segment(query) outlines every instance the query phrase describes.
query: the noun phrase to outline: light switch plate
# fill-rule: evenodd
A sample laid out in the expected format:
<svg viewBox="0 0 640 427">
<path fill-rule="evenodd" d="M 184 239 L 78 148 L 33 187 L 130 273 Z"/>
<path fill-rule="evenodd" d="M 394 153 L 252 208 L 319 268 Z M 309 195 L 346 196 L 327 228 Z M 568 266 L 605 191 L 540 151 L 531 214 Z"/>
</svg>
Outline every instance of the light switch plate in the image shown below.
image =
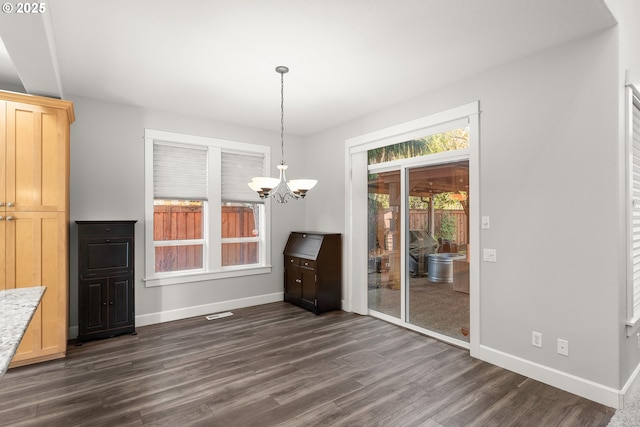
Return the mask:
<svg viewBox="0 0 640 427">
<path fill-rule="evenodd" d="M 482 216 L 481 223 L 481 225 L 482 229 L 490 229 L 490 217 L 488 216 Z"/>
<path fill-rule="evenodd" d="M 497 254 L 495 249 L 483 249 L 483 261 L 490 262 L 497 262 Z"/>
</svg>

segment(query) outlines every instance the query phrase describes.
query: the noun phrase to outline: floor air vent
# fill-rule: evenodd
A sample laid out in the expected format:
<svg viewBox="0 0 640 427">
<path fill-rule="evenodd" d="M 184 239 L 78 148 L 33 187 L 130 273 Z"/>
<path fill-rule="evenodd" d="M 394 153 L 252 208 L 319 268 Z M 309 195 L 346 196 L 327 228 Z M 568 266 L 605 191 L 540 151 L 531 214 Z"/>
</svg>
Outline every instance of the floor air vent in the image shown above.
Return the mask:
<svg viewBox="0 0 640 427">
<path fill-rule="evenodd" d="M 231 316 L 234 314 L 231 312 L 221 312 L 223 313 L 219 313 L 208 315 L 206 317 L 207 320 L 212 320 L 219 319 L 225 317 Z"/>
</svg>

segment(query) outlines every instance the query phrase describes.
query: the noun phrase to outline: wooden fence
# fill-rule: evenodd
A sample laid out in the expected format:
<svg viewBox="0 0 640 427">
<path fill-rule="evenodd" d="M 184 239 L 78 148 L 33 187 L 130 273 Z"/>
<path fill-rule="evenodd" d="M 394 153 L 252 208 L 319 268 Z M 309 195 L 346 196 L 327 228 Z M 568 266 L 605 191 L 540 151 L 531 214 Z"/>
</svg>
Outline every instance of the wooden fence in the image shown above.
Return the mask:
<svg viewBox="0 0 640 427">
<path fill-rule="evenodd" d="M 154 241 L 199 239 L 203 239 L 202 206 L 159 205 L 154 208 Z M 157 247 L 155 260 L 157 272 L 195 269 L 202 268 L 202 245 L 192 245 Z M 243 237 L 252 237 L 256 228 L 253 212 L 250 208 L 235 206 L 222 206 L 222 237 L 226 238 Z M 222 266 L 258 263 L 258 245 L 255 241 L 246 243 L 226 243 L 222 245 Z"/>
<path fill-rule="evenodd" d="M 169 240 L 178 240 L 203 239 L 202 206 L 181 206 L 177 205 L 163 206 L 155 206 L 154 215 L 154 240 L 158 241 Z M 156 272 L 196 269 L 202 268 L 202 245 L 186 245 L 178 246 L 156 247 Z M 252 209 L 240 206 L 222 206 L 222 238 L 247 237 L 252 237 L 256 228 L 255 219 Z M 259 263 L 259 245 L 254 241 L 244 243 L 226 243 L 222 245 L 222 265 L 226 266 Z M 467 219 L 463 210 L 435 210 L 434 214 L 435 230 L 440 230 L 443 216 L 448 215 L 454 217 L 455 229 L 453 241 L 459 244 L 468 243 Z M 417 229 L 428 230 L 429 219 L 427 211 L 411 209 L 409 213 L 409 230 Z M 436 231 L 429 234 L 439 237 Z"/>
</svg>

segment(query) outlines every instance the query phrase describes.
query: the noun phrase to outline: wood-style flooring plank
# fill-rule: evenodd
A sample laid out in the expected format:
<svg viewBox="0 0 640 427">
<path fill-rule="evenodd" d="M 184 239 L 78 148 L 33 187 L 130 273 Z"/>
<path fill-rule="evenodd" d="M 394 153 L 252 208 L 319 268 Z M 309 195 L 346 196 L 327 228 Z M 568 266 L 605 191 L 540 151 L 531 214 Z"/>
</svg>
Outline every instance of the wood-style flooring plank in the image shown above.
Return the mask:
<svg viewBox="0 0 640 427">
<path fill-rule="evenodd" d="M 283 302 L 235 310 L 233 315 L 210 322 L 201 317 L 136 328 L 138 334 L 87 342 L 80 346 L 70 345 L 65 359 L 11 369 L 0 382 L 0 426 L 136 426 L 155 425 L 178 426 L 420 426 L 428 427 L 457 426 L 606 426 L 614 410 L 470 357 L 467 351 L 370 317 L 335 311 L 317 316 L 298 307 Z"/>
</svg>

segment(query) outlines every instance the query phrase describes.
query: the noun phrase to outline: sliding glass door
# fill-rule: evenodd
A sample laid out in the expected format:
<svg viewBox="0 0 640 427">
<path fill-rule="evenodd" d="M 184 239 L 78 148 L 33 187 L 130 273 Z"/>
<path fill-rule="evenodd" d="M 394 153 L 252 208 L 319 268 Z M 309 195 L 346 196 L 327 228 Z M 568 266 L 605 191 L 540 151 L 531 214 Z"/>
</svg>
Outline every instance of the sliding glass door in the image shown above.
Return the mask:
<svg viewBox="0 0 640 427">
<path fill-rule="evenodd" d="M 469 341 L 469 271 L 468 248 L 469 224 L 468 217 L 469 161 L 418 167 L 407 169 L 407 192 L 405 201 L 407 237 L 405 241 L 406 267 L 406 322 L 431 331 L 464 341 Z"/>
<path fill-rule="evenodd" d="M 368 241 L 369 245 L 368 266 L 368 298 L 369 308 L 390 316 L 400 319 L 401 315 L 401 276 L 403 272 L 401 265 L 401 239 L 400 231 L 403 208 L 402 207 L 400 170 L 369 174 L 368 215 Z"/>
<path fill-rule="evenodd" d="M 367 291 L 369 311 L 372 315 L 434 335 L 469 342 L 469 211 L 468 204 L 469 184 L 468 129 L 462 128 L 368 151 L 368 286 Z"/>
</svg>

